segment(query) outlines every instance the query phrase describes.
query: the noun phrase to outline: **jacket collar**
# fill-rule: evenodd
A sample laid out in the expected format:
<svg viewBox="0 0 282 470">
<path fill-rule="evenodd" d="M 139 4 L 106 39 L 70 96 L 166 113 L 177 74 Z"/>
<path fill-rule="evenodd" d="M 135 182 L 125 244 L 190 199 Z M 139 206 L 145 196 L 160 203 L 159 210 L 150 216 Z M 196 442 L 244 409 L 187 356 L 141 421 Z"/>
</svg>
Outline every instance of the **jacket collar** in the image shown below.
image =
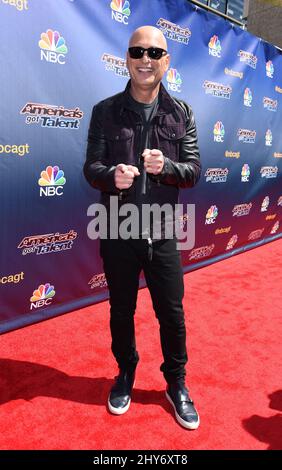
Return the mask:
<svg viewBox="0 0 282 470">
<path fill-rule="evenodd" d="M 158 108 L 157 115 L 166 114 L 173 112 L 175 109 L 175 104 L 172 98 L 166 90 L 164 86 L 161 81 L 160 85 L 159 96 L 159 103 Z M 129 80 L 124 91 L 119 95 L 119 99 L 117 103 L 117 105 L 119 109 L 119 114 L 123 114 L 124 110 L 129 108 L 128 101 L 129 90 L 131 85 L 131 80 Z"/>
</svg>

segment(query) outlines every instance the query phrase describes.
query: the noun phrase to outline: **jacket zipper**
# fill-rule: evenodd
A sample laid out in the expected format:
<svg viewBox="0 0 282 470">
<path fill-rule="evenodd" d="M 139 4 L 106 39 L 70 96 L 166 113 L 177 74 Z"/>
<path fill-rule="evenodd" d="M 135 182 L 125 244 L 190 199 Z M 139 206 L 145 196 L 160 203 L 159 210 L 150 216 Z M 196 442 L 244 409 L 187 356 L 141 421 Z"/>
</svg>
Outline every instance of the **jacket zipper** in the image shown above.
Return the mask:
<svg viewBox="0 0 282 470">
<path fill-rule="evenodd" d="M 152 240 L 150 237 L 147 239 L 148 243 L 148 257 L 149 261 L 152 261 L 153 253 L 153 245 Z"/>
</svg>

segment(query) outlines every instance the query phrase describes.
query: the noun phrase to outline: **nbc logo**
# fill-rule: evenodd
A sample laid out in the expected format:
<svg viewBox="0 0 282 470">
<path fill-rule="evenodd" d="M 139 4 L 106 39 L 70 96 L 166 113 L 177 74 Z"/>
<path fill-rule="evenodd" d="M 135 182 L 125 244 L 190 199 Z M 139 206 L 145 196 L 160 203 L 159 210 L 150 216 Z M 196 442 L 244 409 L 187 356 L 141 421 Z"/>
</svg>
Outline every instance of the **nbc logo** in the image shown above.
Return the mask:
<svg viewBox="0 0 282 470">
<path fill-rule="evenodd" d="M 269 60 L 266 64 L 266 76 L 270 78 L 273 78 L 274 71 L 274 67 L 273 64 L 271 60 Z"/>
<path fill-rule="evenodd" d="M 177 69 L 171 68 L 170 68 L 167 73 L 167 77 L 166 77 L 168 84 L 168 90 L 172 91 L 181 92 L 181 88 L 182 80 L 180 75 Z"/>
<path fill-rule="evenodd" d="M 247 107 L 251 107 L 252 99 L 253 99 L 252 97 L 252 93 L 250 89 L 248 88 L 246 88 L 244 92 L 244 105 Z"/>
<path fill-rule="evenodd" d="M 241 181 L 244 182 L 249 182 L 250 170 L 250 168 L 248 164 L 244 164 L 241 171 Z"/>
<path fill-rule="evenodd" d="M 30 310 L 39 308 L 44 306 L 48 306 L 50 305 L 55 294 L 54 286 L 53 286 L 48 283 L 40 285 L 36 290 L 35 289 L 32 296 L 30 299 L 31 304 L 30 309 Z"/>
<path fill-rule="evenodd" d="M 270 233 L 273 234 L 274 234 L 278 231 L 280 223 L 279 225 L 279 221 L 276 221 L 272 228 Z"/>
<path fill-rule="evenodd" d="M 261 207 L 261 212 L 267 211 L 270 201 L 269 196 L 266 196 L 263 201 Z"/>
<path fill-rule="evenodd" d="M 236 234 L 234 234 L 229 240 L 226 247 L 226 250 L 230 250 L 233 249 L 234 245 L 237 243 L 238 239 L 238 235 Z"/>
<path fill-rule="evenodd" d="M 270 129 L 269 128 L 266 132 L 265 137 L 265 145 L 268 146 L 272 146 L 272 133 Z"/>
<path fill-rule="evenodd" d="M 66 182 L 64 175 L 64 171 L 60 170 L 58 166 L 48 166 L 45 170 L 41 172 L 41 176 L 37 183 L 40 187 L 40 196 L 61 196 L 63 193 L 63 186 Z"/>
<path fill-rule="evenodd" d="M 208 210 L 206 216 L 205 224 L 212 224 L 214 223 L 216 218 L 218 215 L 218 209 L 216 205 L 212 205 Z"/>
<path fill-rule="evenodd" d="M 47 31 L 41 34 L 41 38 L 38 44 L 41 50 L 41 60 L 46 60 L 47 62 L 58 63 L 61 65 L 65 64 L 65 56 L 68 51 L 64 38 L 61 36 L 59 32 L 48 29 Z"/>
<path fill-rule="evenodd" d="M 223 123 L 221 121 L 217 121 L 215 125 L 214 126 L 213 135 L 214 133 L 214 142 L 223 142 L 224 140 L 225 131 Z"/>
<path fill-rule="evenodd" d="M 219 37 L 215 35 L 211 37 L 211 38 L 208 45 L 209 49 L 209 55 L 220 58 L 221 56 L 221 47 L 220 42 L 218 38 Z"/>
<path fill-rule="evenodd" d="M 130 16 L 131 12 L 130 8 L 130 4 L 128 0 L 112 0 L 110 6 L 112 10 L 112 19 L 126 25 L 128 24 L 128 17 Z"/>
</svg>

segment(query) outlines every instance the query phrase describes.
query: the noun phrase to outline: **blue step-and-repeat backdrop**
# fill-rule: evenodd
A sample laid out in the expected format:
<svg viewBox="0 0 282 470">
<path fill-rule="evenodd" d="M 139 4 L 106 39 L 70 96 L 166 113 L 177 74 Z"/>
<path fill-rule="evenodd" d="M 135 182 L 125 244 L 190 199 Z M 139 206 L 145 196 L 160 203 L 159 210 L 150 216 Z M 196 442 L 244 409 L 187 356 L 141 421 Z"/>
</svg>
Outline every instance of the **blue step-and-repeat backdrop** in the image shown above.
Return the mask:
<svg viewBox="0 0 282 470">
<path fill-rule="evenodd" d="M 128 78 L 125 60 L 125 53 L 130 35 L 139 26 L 149 24 L 161 28 L 167 39 L 172 62 L 163 82 L 169 92 L 191 104 L 196 118 L 203 169 L 201 180 L 195 188 L 181 191 L 182 202 L 196 205 L 196 234 L 194 247 L 182 253 L 184 271 L 192 270 L 281 236 L 282 202 L 282 56 L 278 49 L 219 17 L 182 0 L 0 0 L 0 167 L 1 173 L 0 196 L 1 225 L 0 236 L 0 331 L 4 332 L 76 309 L 107 298 L 107 288 L 99 253 L 99 242 L 90 239 L 86 232 L 92 216 L 87 215 L 89 206 L 99 200 L 99 193 L 88 185 L 82 172 L 85 155 L 88 128 L 93 104 L 125 88 Z M 189 214 L 183 214 L 181 224 L 189 224 Z"/>
</svg>

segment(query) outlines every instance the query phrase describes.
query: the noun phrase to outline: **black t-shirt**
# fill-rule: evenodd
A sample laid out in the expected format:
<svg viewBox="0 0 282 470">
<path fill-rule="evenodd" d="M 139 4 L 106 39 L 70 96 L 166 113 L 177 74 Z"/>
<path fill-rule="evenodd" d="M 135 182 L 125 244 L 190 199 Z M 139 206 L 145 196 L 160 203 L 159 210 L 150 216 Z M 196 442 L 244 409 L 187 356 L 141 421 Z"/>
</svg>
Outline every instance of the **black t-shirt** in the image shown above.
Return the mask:
<svg viewBox="0 0 282 470">
<path fill-rule="evenodd" d="M 148 133 L 151 122 L 156 112 L 158 103 L 158 94 L 152 103 L 146 104 L 148 103 L 142 103 L 135 100 L 129 93 L 129 104 L 131 109 L 141 116 L 142 120 L 141 140 L 142 142 L 141 147 L 142 151 L 149 146 L 148 138 Z"/>
<path fill-rule="evenodd" d="M 128 103 L 131 109 L 141 116 L 142 120 L 141 139 L 141 154 L 146 148 L 150 148 L 149 135 L 149 130 L 151 122 L 155 115 L 158 107 L 158 94 L 152 103 L 142 103 L 135 100 L 129 93 L 128 96 Z M 147 191 L 147 180 L 148 176 L 143 166 L 143 161 L 141 161 L 141 165 L 139 167 L 140 175 L 136 181 L 136 204 L 139 210 L 139 230 L 140 234 L 143 233 L 147 232 L 146 227 L 144 232 L 144 226 L 142 232 L 141 228 L 142 218 L 142 204 L 150 204 L 150 200 Z"/>
<path fill-rule="evenodd" d="M 130 93 L 128 95 L 128 102 L 131 108 L 137 113 L 141 115 L 143 124 L 144 123 L 149 123 L 155 113 L 157 107 L 158 101 L 158 94 L 152 103 L 142 103 L 137 101 L 132 97 Z"/>
</svg>

